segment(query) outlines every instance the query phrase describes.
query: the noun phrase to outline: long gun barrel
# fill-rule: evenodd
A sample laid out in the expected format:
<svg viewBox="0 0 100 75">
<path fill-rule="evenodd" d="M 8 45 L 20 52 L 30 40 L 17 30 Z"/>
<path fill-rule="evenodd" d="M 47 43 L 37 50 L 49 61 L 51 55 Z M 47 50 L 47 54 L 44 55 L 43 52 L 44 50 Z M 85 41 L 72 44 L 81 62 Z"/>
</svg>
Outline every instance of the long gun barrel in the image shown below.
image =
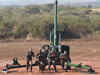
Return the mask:
<svg viewBox="0 0 100 75">
<path fill-rule="evenodd" d="M 58 27 L 57 20 L 57 13 L 58 1 L 56 0 L 55 3 L 55 9 L 54 13 L 55 11 L 54 20 L 54 31 L 53 29 L 54 33 L 53 38 L 54 36 L 53 44 L 54 46 L 58 45 L 57 36 L 57 28 L 58 30 L 57 25 Z"/>
</svg>

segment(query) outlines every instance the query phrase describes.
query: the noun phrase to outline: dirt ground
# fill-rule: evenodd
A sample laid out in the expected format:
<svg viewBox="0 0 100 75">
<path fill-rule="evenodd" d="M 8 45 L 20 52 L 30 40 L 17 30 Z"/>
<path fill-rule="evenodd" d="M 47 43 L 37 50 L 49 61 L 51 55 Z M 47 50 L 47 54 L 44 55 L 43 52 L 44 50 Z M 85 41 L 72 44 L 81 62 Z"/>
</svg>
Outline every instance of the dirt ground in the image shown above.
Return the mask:
<svg viewBox="0 0 100 75">
<path fill-rule="evenodd" d="M 97 74 L 91 74 L 94 75 L 100 75 L 100 40 L 75 40 L 71 41 L 64 41 L 60 43 L 63 44 L 68 45 L 70 46 L 71 54 L 72 63 L 74 63 L 79 64 L 80 62 L 84 64 L 88 64 L 90 65 L 96 70 Z M 14 57 L 18 57 L 18 60 L 19 58 L 21 64 L 25 64 L 25 56 L 27 52 L 30 49 L 28 48 L 33 48 L 36 54 L 38 52 L 40 47 L 44 44 L 49 44 L 49 42 L 47 41 L 40 40 L 36 40 L 34 41 L 19 41 L 15 42 L 17 41 L 13 42 L 15 41 L 11 42 L 0 42 L 0 71 L 2 67 L 2 66 L 8 63 L 13 63 L 11 62 L 13 58 Z M 61 67 L 56 68 L 58 69 L 58 73 L 51 72 L 45 71 L 47 72 L 41 73 L 39 72 L 38 67 L 34 67 L 33 70 L 32 74 L 31 72 L 27 73 L 25 68 L 17 69 L 11 69 L 8 74 L 4 74 L 0 73 L 0 75 L 51 75 L 49 74 L 56 75 L 90 75 L 87 73 L 83 73 L 71 71 L 72 72 L 63 72 L 65 71 L 61 70 Z"/>
</svg>

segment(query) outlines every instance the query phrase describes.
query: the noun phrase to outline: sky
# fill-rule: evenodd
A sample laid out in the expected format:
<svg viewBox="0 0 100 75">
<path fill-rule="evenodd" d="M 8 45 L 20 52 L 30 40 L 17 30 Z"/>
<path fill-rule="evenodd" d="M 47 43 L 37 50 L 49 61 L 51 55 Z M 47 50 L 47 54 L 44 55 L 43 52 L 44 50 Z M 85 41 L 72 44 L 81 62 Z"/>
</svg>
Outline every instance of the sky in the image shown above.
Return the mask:
<svg viewBox="0 0 100 75">
<path fill-rule="evenodd" d="M 45 3 L 53 3 L 55 0 L 0 0 L 0 5 L 25 5 L 25 4 L 45 4 Z M 60 4 L 64 4 L 64 3 L 77 3 L 78 2 L 79 3 L 79 2 L 96 2 L 97 0 L 58 0 Z M 99 0 L 98 1 L 99 1 Z"/>
</svg>

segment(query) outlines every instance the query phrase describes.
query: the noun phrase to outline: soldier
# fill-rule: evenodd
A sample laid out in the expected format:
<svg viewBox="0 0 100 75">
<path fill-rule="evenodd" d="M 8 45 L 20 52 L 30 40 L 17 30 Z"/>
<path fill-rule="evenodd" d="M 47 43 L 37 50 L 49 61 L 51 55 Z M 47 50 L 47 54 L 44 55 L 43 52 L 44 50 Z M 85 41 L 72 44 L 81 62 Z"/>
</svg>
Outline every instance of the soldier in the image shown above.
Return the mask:
<svg viewBox="0 0 100 75">
<path fill-rule="evenodd" d="M 49 64 L 48 69 L 50 72 L 50 68 L 52 64 L 56 73 L 57 72 L 56 67 L 56 54 L 54 50 L 53 49 L 55 48 L 51 48 L 51 49 L 49 53 L 47 58 L 48 62 L 48 66 Z"/>
<path fill-rule="evenodd" d="M 48 55 L 49 47 L 49 45 L 45 45 L 41 48 L 45 50 L 46 57 Z"/>
<path fill-rule="evenodd" d="M 46 62 L 47 61 L 46 58 L 46 56 L 47 58 L 46 53 L 44 49 L 41 49 L 38 57 L 39 61 L 39 70 L 43 72 L 45 70 Z"/>
<path fill-rule="evenodd" d="M 27 67 L 26 65 L 27 69 L 27 73 L 28 71 L 29 67 L 31 72 L 32 72 L 32 57 L 34 57 L 35 56 L 33 50 L 32 52 L 32 48 L 31 47 L 29 51 L 28 51 L 26 56 L 27 60 Z"/>
<path fill-rule="evenodd" d="M 64 63 L 66 65 L 66 69 L 65 69 L 67 73 L 68 70 L 71 70 L 71 67 L 69 66 L 69 63 L 71 63 L 71 60 L 70 58 L 69 55 L 67 55 L 67 51 L 64 51 L 64 54 L 63 55 L 64 55 Z M 67 64 L 67 65 L 66 64 Z M 64 66 L 63 66 L 64 67 Z"/>
<path fill-rule="evenodd" d="M 63 70 L 64 70 L 65 58 L 65 57 L 64 53 L 61 53 L 60 56 L 60 62 Z"/>
<path fill-rule="evenodd" d="M 13 61 L 13 65 L 20 65 L 16 56 L 15 58 L 14 56 Z"/>
<path fill-rule="evenodd" d="M 57 58 L 56 64 L 60 65 L 60 58 L 61 50 L 60 45 L 56 47 L 56 60 Z"/>
<path fill-rule="evenodd" d="M 44 62 L 45 64 L 46 62 L 47 58 L 46 60 L 47 57 L 47 54 L 45 50 L 43 48 L 40 52 L 40 60 Z"/>
</svg>

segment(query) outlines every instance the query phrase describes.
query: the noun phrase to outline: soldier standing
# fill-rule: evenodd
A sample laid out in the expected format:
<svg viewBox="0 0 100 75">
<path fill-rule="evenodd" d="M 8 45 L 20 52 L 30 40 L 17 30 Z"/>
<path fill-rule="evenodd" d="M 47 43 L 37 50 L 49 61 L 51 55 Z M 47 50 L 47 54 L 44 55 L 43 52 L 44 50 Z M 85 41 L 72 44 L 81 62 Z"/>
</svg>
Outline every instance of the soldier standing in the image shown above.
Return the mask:
<svg viewBox="0 0 100 75">
<path fill-rule="evenodd" d="M 30 48 L 30 49 L 27 53 L 26 57 L 27 59 L 27 63 L 26 68 L 28 73 L 28 69 L 30 68 L 31 73 L 32 71 L 32 57 L 34 57 L 35 56 L 33 50 L 32 52 L 32 48 Z"/>
<path fill-rule="evenodd" d="M 64 55 L 63 53 L 64 57 L 64 61 L 66 65 L 67 63 L 66 67 L 65 71 L 66 69 L 66 73 L 68 70 L 71 70 L 71 66 L 68 64 L 71 63 L 71 59 L 70 58 L 67 54 L 67 51 L 64 51 Z M 63 65 L 63 67 L 64 67 L 64 66 Z"/>
<path fill-rule="evenodd" d="M 39 55 L 39 70 L 43 72 L 45 70 L 46 62 L 47 61 L 46 58 L 46 56 L 47 58 L 46 53 L 44 49 L 41 49 Z"/>
<path fill-rule="evenodd" d="M 57 72 L 56 67 L 56 54 L 54 50 L 53 49 L 55 48 L 51 48 L 50 52 L 49 53 L 47 58 L 48 62 L 48 66 L 49 64 L 48 68 L 49 72 L 51 69 L 50 68 L 52 64 L 56 73 Z"/>
<path fill-rule="evenodd" d="M 60 62 L 63 70 L 64 70 L 65 58 L 65 57 L 64 53 L 61 53 L 60 56 Z"/>
</svg>

